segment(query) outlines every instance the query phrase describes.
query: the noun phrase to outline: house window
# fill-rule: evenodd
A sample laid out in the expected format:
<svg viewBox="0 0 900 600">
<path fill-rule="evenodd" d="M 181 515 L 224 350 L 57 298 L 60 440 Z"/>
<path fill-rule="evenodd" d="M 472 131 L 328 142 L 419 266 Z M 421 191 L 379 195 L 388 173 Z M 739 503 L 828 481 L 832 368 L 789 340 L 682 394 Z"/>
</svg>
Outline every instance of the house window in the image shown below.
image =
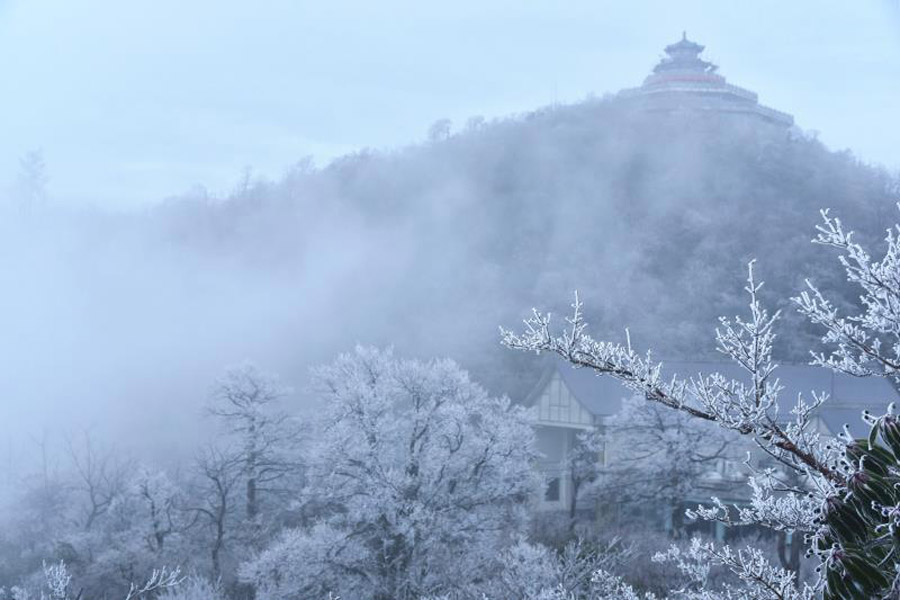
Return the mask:
<svg viewBox="0 0 900 600">
<path fill-rule="evenodd" d="M 545 493 L 545 501 L 550 502 L 558 502 L 560 499 L 560 478 L 557 477 L 552 479 L 548 482 L 547 487 Z"/>
</svg>

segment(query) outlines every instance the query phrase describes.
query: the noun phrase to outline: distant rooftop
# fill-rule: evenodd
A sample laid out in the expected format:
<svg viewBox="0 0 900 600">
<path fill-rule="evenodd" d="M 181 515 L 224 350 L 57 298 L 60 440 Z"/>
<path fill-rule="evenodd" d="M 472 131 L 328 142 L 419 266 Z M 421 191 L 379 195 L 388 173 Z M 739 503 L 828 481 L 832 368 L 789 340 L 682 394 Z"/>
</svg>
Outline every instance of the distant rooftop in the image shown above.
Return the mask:
<svg viewBox="0 0 900 600">
<path fill-rule="evenodd" d="M 727 113 L 749 117 L 784 128 L 792 126 L 794 121 L 791 115 L 759 104 L 757 94 L 749 90 L 729 84 L 724 77 L 717 73 L 718 66 L 699 57 L 705 47 L 687 38 L 687 33 L 683 32 L 681 40 L 665 47 L 666 56 L 662 58 L 640 87 L 622 90 L 618 97 L 636 102 L 639 107 L 650 111 L 669 112 L 683 110 L 704 111 L 712 113 Z"/>
<path fill-rule="evenodd" d="M 884 413 L 890 402 L 900 403 L 900 394 L 888 380 L 878 377 L 858 377 L 837 373 L 825 368 L 800 364 L 787 364 L 778 366 L 773 375 L 783 387 L 780 396 L 783 408 L 790 408 L 801 393 L 808 400 L 812 400 L 812 393 L 824 393 L 829 396 L 817 414 L 829 431 L 834 434 L 840 433 L 844 424 L 848 424 L 854 435 L 863 436 L 865 428 L 860 415 L 865 408 L 876 414 Z M 548 366 L 544 376 L 527 403 L 542 390 L 545 383 L 554 372 L 558 372 L 566 386 L 579 402 L 597 418 L 615 414 L 621 407 L 622 399 L 636 395 L 612 376 L 602 376 L 587 368 L 576 368 L 564 360 L 554 358 Z M 719 373 L 726 377 L 738 380 L 746 380 L 746 372 L 733 362 L 665 361 L 663 365 L 663 376 L 668 379 L 674 375 L 687 378 Z"/>
</svg>

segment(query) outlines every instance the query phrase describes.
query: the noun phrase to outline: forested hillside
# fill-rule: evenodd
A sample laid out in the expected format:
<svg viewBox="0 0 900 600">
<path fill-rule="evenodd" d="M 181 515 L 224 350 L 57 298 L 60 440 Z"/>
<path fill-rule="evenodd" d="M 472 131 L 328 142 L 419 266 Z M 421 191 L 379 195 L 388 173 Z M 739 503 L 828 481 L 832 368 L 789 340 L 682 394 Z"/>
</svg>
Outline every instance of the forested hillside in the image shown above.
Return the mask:
<svg viewBox="0 0 900 600">
<path fill-rule="evenodd" d="M 840 286 L 839 273 L 823 267 L 828 258 L 810 244 L 820 207 L 853 217 L 864 239 L 879 238 L 893 215 L 898 182 L 884 171 L 859 163 L 849 152 L 833 152 L 799 130 L 776 132 L 725 116 L 636 112 L 613 98 L 555 107 L 492 122 L 474 119 L 460 132 L 435 136 L 429 142 L 390 152 L 362 151 L 317 169 L 304 162 L 278 182 L 246 181 L 228 199 L 212 199 L 199 192 L 169 202 L 153 215 L 164 234 L 200 252 L 231 255 L 274 278 L 295 276 L 299 266 L 352 265 L 330 289 L 309 290 L 314 295 L 326 294 L 343 331 L 355 331 L 360 340 L 395 343 L 408 353 L 454 355 L 495 390 L 521 394 L 531 378 L 509 377 L 517 370 L 497 344 L 497 324 L 515 325 L 535 304 L 565 312 L 577 289 L 597 330 L 616 337 L 626 324 L 638 346 L 650 338 L 666 356 L 694 356 L 708 344 L 717 316 L 740 310 L 744 263 L 756 257 L 761 278 L 775 283 L 766 289 L 767 299 L 785 309 L 788 326 L 802 323 L 787 302 L 809 275 L 827 287 Z M 814 337 L 781 339 L 776 350 L 783 360 L 802 360 Z M 329 339 L 327 329 L 321 343 L 341 347 L 355 340 Z M 356 247 L 333 247 L 328 239 L 351 239 Z"/>
</svg>

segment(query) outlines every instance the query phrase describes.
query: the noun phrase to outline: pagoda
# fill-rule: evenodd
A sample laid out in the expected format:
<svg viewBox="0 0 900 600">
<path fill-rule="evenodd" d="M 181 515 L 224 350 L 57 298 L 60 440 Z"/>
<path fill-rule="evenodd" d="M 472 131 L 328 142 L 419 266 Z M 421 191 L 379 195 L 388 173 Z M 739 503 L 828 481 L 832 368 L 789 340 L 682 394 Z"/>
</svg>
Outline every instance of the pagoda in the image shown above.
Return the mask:
<svg viewBox="0 0 900 600">
<path fill-rule="evenodd" d="M 725 78 L 717 72 L 717 66 L 699 57 L 705 46 L 691 41 L 684 32 L 681 40 L 665 47 L 666 55 L 656 66 L 640 87 L 622 90 L 617 97 L 634 102 L 641 109 L 661 112 L 694 111 L 731 114 L 745 117 L 779 127 L 790 128 L 795 120 L 790 115 L 759 104 L 757 94 L 743 88 L 727 83 Z"/>
</svg>

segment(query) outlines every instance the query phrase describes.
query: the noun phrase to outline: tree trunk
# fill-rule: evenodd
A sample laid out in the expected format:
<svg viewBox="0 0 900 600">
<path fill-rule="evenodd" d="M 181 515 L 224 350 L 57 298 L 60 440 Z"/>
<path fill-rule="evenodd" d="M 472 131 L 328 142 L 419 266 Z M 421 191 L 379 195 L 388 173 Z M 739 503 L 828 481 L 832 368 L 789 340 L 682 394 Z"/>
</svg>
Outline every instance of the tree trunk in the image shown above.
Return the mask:
<svg viewBox="0 0 900 600">
<path fill-rule="evenodd" d="M 221 574 L 220 554 L 224 545 L 225 533 L 225 517 L 227 513 L 226 505 L 223 503 L 217 515 L 216 528 L 216 537 L 214 541 L 211 554 L 214 579 L 218 579 Z"/>
<path fill-rule="evenodd" d="M 572 492 L 569 501 L 569 530 L 570 534 L 574 534 L 576 522 L 576 516 L 578 493 L 580 486 L 580 482 L 574 479 L 572 481 Z"/>
<path fill-rule="evenodd" d="M 675 501 L 671 504 L 671 530 L 670 534 L 673 539 L 680 539 L 684 531 L 684 512 L 679 502 Z"/>
<path fill-rule="evenodd" d="M 794 573 L 795 577 L 794 581 L 795 585 L 799 585 L 800 558 L 802 545 L 797 538 L 796 532 L 791 532 L 791 538 L 788 542 L 788 533 L 784 531 L 778 531 L 776 535 L 777 551 L 782 568 L 790 572 Z"/>
<path fill-rule="evenodd" d="M 218 579 L 221 573 L 220 560 L 220 548 L 221 548 L 219 540 L 217 539 L 212 548 L 211 554 L 211 558 L 213 575 L 213 579 L 216 580 Z"/>
<path fill-rule="evenodd" d="M 258 513 L 257 488 L 257 481 L 255 477 L 250 477 L 247 482 L 247 515 L 248 519 L 253 520 Z"/>
</svg>

